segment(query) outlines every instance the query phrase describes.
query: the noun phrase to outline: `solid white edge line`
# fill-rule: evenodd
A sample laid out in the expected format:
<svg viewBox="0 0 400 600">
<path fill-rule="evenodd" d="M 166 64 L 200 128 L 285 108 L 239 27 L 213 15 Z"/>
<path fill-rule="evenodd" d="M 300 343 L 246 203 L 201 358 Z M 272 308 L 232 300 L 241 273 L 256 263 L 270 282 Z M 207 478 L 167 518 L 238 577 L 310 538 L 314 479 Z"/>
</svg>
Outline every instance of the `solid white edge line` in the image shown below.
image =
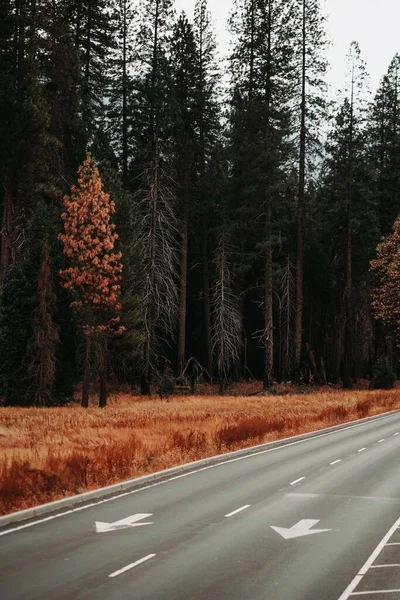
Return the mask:
<svg viewBox="0 0 400 600">
<path fill-rule="evenodd" d="M 399 526 L 400 524 L 400 517 L 384 537 L 373 552 L 359 572 L 359 574 L 364 575 L 380 553 L 387 542 Z"/>
<path fill-rule="evenodd" d="M 250 507 L 252 505 L 245 505 L 240 508 L 233 511 L 232 512 L 225 515 L 225 518 L 228 518 L 235 515 L 244 510 Z"/>
<path fill-rule="evenodd" d="M 156 554 L 150 554 L 145 557 L 118 570 L 110 574 L 108 577 L 112 578 L 117 576 L 141 564 L 147 561 L 156 556 Z"/>
<path fill-rule="evenodd" d="M 353 579 L 349 585 L 339 598 L 338 600 L 347 600 L 359 583 L 363 577 L 369 569 L 388 541 L 395 531 L 399 528 L 400 524 L 400 517 L 390 529 L 378 545 L 364 564 L 357 575 Z"/>
<path fill-rule="evenodd" d="M 305 477 L 300 477 L 302 478 L 297 479 L 294 481 L 290 483 L 290 485 L 294 485 L 299 482 L 305 479 Z"/>
<path fill-rule="evenodd" d="M 274 448 L 270 448 L 235 458 L 226 460 L 225 461 L 210 465 L 179 475 L 177 475 L 159 482 L 153 483 L 130 491 L 118 493 L 113 496 L 59 513 L 0 532 L 0 537 L 23 529 L 47 522 L 60 517 L 119 499 L 123 497 L 137 493 L 186 477 L 196 474 L 200 472 L 232 463 L 282 449 L 295 445 L 342 432 L 358 427 L 385 420 L 398 414 L 398 410 L 393 413 L 379 415 L 361 423 L 355 423 L 333 431 L 326 431 L 320 434 L 317 430 L 315 435 L 307 438 L 290 442 Z M 218 457 L 207 457 L 209 459 Z"/>
<path fill-rule="evenodd" d="M 359 448 L 358 452 L 361 452 L 366 450 L 366 447 L 364 447 L 360 449 Z"/>
<path fill-rule="evenodd" d="M 364 577 L 361 575 L 356 575 L 348 586 L 339 598 L 338 600 L 346 600 L 349 598 L 353 591 L 357 586 L 362 579 Z"/>
<path fill-rule="evenodd" d="M 330 465 L 334 465 L 341 462 L 341 459 L 338 459 L 330 463 Z"/>
</svg>

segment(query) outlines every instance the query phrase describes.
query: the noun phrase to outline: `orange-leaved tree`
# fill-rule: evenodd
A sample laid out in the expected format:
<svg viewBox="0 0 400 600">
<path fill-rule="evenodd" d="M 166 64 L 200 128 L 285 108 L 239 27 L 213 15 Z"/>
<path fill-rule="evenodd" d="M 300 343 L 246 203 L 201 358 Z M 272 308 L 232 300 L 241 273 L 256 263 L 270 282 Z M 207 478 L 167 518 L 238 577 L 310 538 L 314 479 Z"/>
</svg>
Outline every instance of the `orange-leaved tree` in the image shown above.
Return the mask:
<svg viewBox="0 0 400 600">
<path fill-rule="evenodd" d="M 97 167 L 89 152 L 84 162 L 78 169 L 78 185 L 71 186 L 71 194 L 64 197 L 65 211 L 62 215 L 65 231 L 59 235 L 64 247 L 64 251 L 70 266 L 60 272 L 63 286 L 72 293 L 73 299 L 71 306 L 74 310 L 80 327 L 86 339 L 86 348 L 82 394 L 82 406 L 87 407 L 89 402 L 91 345 L 93 338 L 101 339 L 102 355 L 102 365 L 100 369 L 100 406 L 106 406 L 107 358 L 107 340 L 109 336 L 121 334 L 125 329 L 120 325 L 121 297 L 121 275 L 122 271 L 121 252 L 115 252 L 115 243 L 118 237 L 115 231 L 115 226 L 112 222 L 112 216 L 115 211 L 115 206 L 109 195 L 104 192 L 100 175 Z"/>
<path fill-rule="evenodd" d="M 397 337 L 398 344 L 400 345 L 400 215 L 395 222 L 393 228 L 393 232 L 384 238 L 377 246 L 377 258 L 371 262 L 371 267 L 377 276 L 377 282 L 373 299 L 373 307 L 377 318 L 381 320 L 384 324 L 394 330 Z"/>
</svg>

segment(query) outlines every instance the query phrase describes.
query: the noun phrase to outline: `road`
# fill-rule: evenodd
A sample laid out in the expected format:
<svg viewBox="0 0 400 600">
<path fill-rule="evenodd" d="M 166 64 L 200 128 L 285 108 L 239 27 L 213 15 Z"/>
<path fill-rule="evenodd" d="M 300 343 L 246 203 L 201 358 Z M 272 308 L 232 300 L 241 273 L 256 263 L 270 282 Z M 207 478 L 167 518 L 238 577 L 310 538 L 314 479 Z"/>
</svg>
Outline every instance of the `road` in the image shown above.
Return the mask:
<svg viewBox="0 0 400 600">
<path fill-rule="evenodd" d="M 349 599 L 384 600 L 400 599 L 400 414 L 396 413 L 337 431 L 318 434 L 305 440 L 290 439 L 286 445 L 235 459 L 115 497 L 29 522 L 11 526 L 0 531 L 0 600 L 345 600 Z"/>
</svg>

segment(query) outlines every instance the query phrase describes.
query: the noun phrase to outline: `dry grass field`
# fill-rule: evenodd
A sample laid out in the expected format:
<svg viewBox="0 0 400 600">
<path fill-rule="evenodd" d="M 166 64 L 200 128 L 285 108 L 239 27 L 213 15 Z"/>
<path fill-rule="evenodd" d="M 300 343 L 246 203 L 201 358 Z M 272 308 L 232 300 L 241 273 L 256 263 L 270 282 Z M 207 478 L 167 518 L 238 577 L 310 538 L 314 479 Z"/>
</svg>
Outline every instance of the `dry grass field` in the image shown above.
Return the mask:
<svg viewBox="0 0 400 600">
<path fill-rule="evenodd" d="M 132 396 L 120 393 L 111 398 L 108 407 L 103 410 L 96 408 L 83 409 L 76 405 L 48 409 L 0 408 L 0 515 L 194 460 L 269 441 L 400 408 L 400 390 L 384 391 L 349 391 L 327 390 L 308 394 L 292 395 L 232 397 L 206 396 L 172 397 L 167 400 Z"/>
</svg>

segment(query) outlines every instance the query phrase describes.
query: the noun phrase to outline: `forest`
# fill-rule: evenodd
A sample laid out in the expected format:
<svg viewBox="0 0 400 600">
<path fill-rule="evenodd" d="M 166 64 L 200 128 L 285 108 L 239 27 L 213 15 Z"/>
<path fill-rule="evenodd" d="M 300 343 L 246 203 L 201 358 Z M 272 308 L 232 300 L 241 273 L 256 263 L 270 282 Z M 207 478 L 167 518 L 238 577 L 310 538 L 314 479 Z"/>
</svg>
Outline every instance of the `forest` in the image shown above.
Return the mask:
<svg viewBox="0 0 400 600">
<path fill-rule="evenodd" d="M 106 406 L 108 387 L 126 386 L 145 394 L 169 392 L 176 386 L 193 390 L 199 381 L 216 383 L 221 394 L 233 380 L 261 380 L 266 394 L 279 382 L 339 384 L 350 390 L 360 378 L 372 380 L 378 368 L 391 379 L 399 366 L 400 300 L 400 54 L 395 54 L 374 93 L 369 93 L 367 68 L 357 41 L 349 47 L 343 90 L 333 99 L 326 84 L 326 25 L 320 0 L 234 0 L 228 25 L 233 41 L 230 55 L 221 60 L 207 0 L 197 0 L 193 20 L 175 11 L 173 0 L 1 0 L 0 15 L 0 405 L 49 406 L 69 401 L 78 383 L 82 385 L 82 406 L 88 406 L 92 387 L 99 391 L 99 406 Z"/>
</svg>

